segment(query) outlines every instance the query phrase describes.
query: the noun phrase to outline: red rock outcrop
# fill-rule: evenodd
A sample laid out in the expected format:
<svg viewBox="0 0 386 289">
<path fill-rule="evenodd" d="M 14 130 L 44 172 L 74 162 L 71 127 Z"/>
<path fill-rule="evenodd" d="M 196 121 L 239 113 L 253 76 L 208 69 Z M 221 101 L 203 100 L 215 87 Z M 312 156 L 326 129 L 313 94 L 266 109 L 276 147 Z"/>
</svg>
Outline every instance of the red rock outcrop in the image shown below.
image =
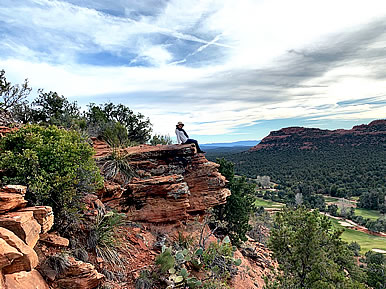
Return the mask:
<svg viewBox="0 0 386 289">
<path fill-rule="evenodd" d="M 98 286 L 99 283 L 104 279 L 104 275 L 97 272 L 92 264 L 76 260 L 72 257 L 68 257 L 71 264 L 69 268 L 66 270 L 65 275 L 60 278 L 56 280 L 54 286 L 58 286 L 59 288 L 74 289 L 92 289 Z"/>
<path fill-rule="evenodd" d="M 0 138 L 4 136 L 8 133 L 9 133 L 15 129 L 16 128 L 12 128 L 5 126 L 0 126 Z"/>
<path fill-rule="evenodd" d="M 23 256 L 17 249 L 9 245 L 5 240 L 1 239 L 0 240 L 0 270 L 4 267 L 5 267 L 11 264 L 14 260 Z"/>
<path fill-rule="evenodd" d="M 128 185 L 121 185 L 114 181 L 106 182 L 104 188 L 99 194 L 102 201 L 108 206 L 128 213 L 132 220 L 157 223 L 175 222 L 186 219 L 195 214 L 201 214 L 211 207 L 225 203 L 230 191 L 225 188 L 226 180 L 218 171 L 218 165 L 207 160 L 203 154 L 196 154 L 194 145 L 168 145 L 152 146 L 145 145 L 123 149 L 122 153 L 126 154 L 130 165 L 137 175 Z M 107 158 L 111 152 L 108 147 L 100 141 L 94 140 L 97 158 Z"/>
<path fill-rule="evenodd" d="M 40 235 L 40 241 L 51 246 L 60 247 L 68 247 L 69 245 L 69 240 L 58 235 L 53 233 L 45 233 Z"/>
<path fill-rule="evenodd" d="M 15 186 L 10 185 L 0 188 L 0 214 L 16 209 L 21 208 L 26 206 L 27 202 L 24 198 L 26 191 L 26 187 L 22 186 Z"/>
<path fill-rule="evenodd" d="M 33 207 L 29 207 L 19 210 L 19 212 L 32 212 L 35 219 L 41 227 L 41 232 L 39 233 L 47 233 L 52 227 L 54 223 L 54 215 L 51 207 L 47 206 L 35 206 Z"/>
<path fill-rule="evenodd" d="M 33 270 L 28 272 L 26 271 L 19 272 L 5 275 L 5 288 L 8 289 L 49 289 L 49 287 L 43 278 L 37 270 Z"/>
<path fill-rule="evenodd" d="M 273 131 L 256 146 L 251 148 L 250 151 L 267 150 L 280 150 L 289 148 L 294 149 L 317 149 L 320 147 L 328 145 L 344 146 L 379 145 L 384 145 L 386 142 L 386 120 L 375 120 L 369 124 L 356 126 L 349 130 L 340 129 L 334 130 L 323 130 L 316 128 L 292 127 L 284 128 L 277 131 Z"/>
<path fill-rule="evenodd" d="M 30 247 L 11 231 L 7 229 L 0 227 L 0 239 L 4 240 L 8 245 L 16 249 L 21 255 L 20 257 L 13 260 L 10 265 L 3 267 L 3 273 L 9 274 L 21 271 L 30 271 L 35 268 L 38 264 L 38 257 L 34 250 Z"/>
<path fill-rule="evenodd" d="M 13 232 L 28 245 L 32 248 L 35 246 L 39 238 L 39 235 L 41 231 L 41 227 L 37 221 L 35 220 L 33 212 L 23 212 L 17 211 L 19 212 L 13 212 L 7 213 L 1 216 L 0 221 L 0 227 L 6 228 Z"/>
<path fill-rule="evenodd" d="M 0 289 L 49 289 L 50 287 L 36 269 L 39 263 L 39 258 L 34 248 L 39 238 L 42 238 L 43 246 L 64 247 L 69 245 L 69 240 L 48 232 L 53 225 L 54 219 L 53 213 L 51 207 L 43 206 L 29 207 L 23 208 L 27 203 L 24 199 L 26 188 L 22 186 L 7 186 L 0 189 Z M 104 275 L 98 273 L 94 268 L 92 264 L 80 262 L 71 259 L 71 265 L 68 271 L 59 282 L 63 288 L 93 288 L 97 287 Z M 96 201 L 99 206 L 104 206 L 100 202 Z M 40 252 L 40 257 L 45 258 Z"/>
</svg>

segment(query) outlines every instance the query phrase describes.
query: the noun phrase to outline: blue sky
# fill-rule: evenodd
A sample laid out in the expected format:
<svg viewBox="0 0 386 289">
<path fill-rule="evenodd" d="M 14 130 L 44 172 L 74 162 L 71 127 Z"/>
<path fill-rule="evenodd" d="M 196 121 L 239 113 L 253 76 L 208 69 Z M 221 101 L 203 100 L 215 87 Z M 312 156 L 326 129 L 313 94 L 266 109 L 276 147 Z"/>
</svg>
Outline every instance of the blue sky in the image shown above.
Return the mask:
<svg viewBox="0 0 386 289">
<path fill-rule="evenodd" d="M 89 102 L 102 103 L 108 101 L 123 104 L 150 117 L 156 133 L 174 135 L 174 126 L 177 121 L 183 121 L 189 134 L 203 143 L 260 139 L 272 131 L 288 126 L 304 126 L 328 129 L 345 128 L 386 117 L 386 0 L 353 1 L 267 0 L 207 0 L 203 1 L 181 0 L 27 0 L 1 0 L 0 5 L 0 69 L 5 69 L 7 78 L 14 83 L 19 83 L 28 78 L 32 87 L 56 91 L 84 107 Z"/>
</svg>

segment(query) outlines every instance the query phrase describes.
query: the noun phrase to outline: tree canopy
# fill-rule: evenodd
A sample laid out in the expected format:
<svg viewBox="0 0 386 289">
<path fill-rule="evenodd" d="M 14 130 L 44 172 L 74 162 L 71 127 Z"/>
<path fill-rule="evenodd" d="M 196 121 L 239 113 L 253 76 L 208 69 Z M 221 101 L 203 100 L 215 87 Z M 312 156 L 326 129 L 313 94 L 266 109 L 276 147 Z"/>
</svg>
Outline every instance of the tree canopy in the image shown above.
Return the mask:
<svg viewBox="0 0 386 289">
<path fill-rule="evenodd" d="M 352 251 L 348 248 L 347 244 L 340 239 L 341 232 L 333 229 L 331 223 L 327 217 L 320 214 L 317 210 L 310 211 L 300 206 L 298 209 L 286 209 L 276 214 L 273 228 L 270 233 L 269 246 L 273 253 L 273 257 L 277 260 L 279 266 L 272 279 L 267 281 L 267 288 L 289 288 L 294 289 L 299 288 L 365 288 L 362 282 L 363 275 L 355 264 Z"/>
</svg>

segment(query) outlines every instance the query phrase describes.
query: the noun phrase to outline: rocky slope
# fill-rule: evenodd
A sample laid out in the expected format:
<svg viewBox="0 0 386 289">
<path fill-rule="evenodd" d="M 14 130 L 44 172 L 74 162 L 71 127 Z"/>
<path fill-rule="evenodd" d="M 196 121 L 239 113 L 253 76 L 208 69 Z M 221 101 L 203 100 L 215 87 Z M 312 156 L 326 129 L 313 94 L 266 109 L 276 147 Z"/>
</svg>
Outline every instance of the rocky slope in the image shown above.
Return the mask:
<svg viewBox="0 0 386 289">
<path fill-rule="evenodd" d="M 38 256 L 37 252 L 41 252 L 41 247 L 54 246 L 65 247 L 69 245 L 68 240 L 51 233 L 47 233 L 51 230 L 54 222 L 54 218 L 52 208 L 47 206 L 42 206 L 26 207 L 26 202 L 24 198 L 26 191 L 26 187 L 10 185 L 0 188 L 0 289 L 45 289 L 54 288 L 55 284 L 65 284 L 64 288 L 94 288 L 100 283 L 104 276 L 96 271 L 93 265 L 79 261 L 71 260 L 71 270 L 60 276 L 54 276 L 47 283 L 39 271 L 47 272 L 47 270 L 43 270 L 44 262 L 48 256 L 42 255 Z"/>
<path fill-rule="evenodd" d="M 371 124 L 355 126 L 349 130 L 340 129 L 336 130 L 323 130 L 316 128 L 292 127 L 284 128 L 277 131 L 273 131 L 256 146 L 250 149 L 251 151 L 266 150 L 271 150 L 298 149 L 303 150 L 318 149 L 324 146 L 328 146 L 332 145 L 337 146 L 351 146 L 372 145 L 377 146 L 386 144 L 386 120 L 376 120 L 369 123 Z"/>
<path fill-rule="evenodd" d="M 205 212 L 212 207 L 225 203 L 230 191 L 225 188 L 226 180 L 218 171 L 218 165 L 207 160 L 203 154 L 197 154 L 193 145 L 144 146 L 126 148 L 122 152 L 129 158 L 129 163 L 137 175 L 130 182 L 125 184 L 120 176 L 113 179 L 105 181 L 104 189 L 99 192 L 98 196 L 107 208 L 113 208 L 128 215 L 129 219 L 135 222 L 134 226 L 124 228 L 124 235 L 125 243 L 130 249 L 127 257 L 130 261 L 125 267 L 124 273 L 129 278 L 124 282 L 109 281 L 114 288 L 134 288 L 135 280 L 143 269 L 151 270 L 155 266 L 154 262 L 156 257 L 160 252 L 160 243 L 171 244 L 178 241 L 181 235 L 188 236 L 197 242 L 202 231 Z M 271 263 L 270 254 L 264 245 L 254 242 L 246 242 L 244 250 L 235 252 L 235 257 L 241 259 L 242 263 L 237 274 L 230 281 L 232 288 L 242 288 L 249 289 L 262 288 L 264 284 L 263 277 L 269 270 Z M 111 150 L 104 142 L 93 139 L 97 161 L 102 164 L 108 160 Z M 107 266 L 110 271 L 115 272 L 123 269 Z M 212 236 L 209 242 L 217 242 L 216 238 Z"/>
<path fill-rule="evenodd" d="M 225 203 L 230 192 L 226 187 L 226 180 L 218 171 L 218 165 L 207 160 L 204 155 L 196 153 L 193 145 L 146 146 L 131 147 L 118 151 L 128 159 L 133 176 L 128 182 L 121 173 L 109 178 L 106 174 L 106 165 L 111 159 L 112 150 L 103 142 L 94 139 L 95 157 L 105 175 L 104 188 L 95 194 L 89 194 L 84 197 L 85 208 L 84 219 L 93 221 L 99 214 L 113 209 L 126 214 L 127 222 L 118 229 L 121 246 L 117 251 L 121 264 L 111 264 L 89 250 L 87 260 L 82 261 L 74 257 L 74 247 L 78 242 L 76 234 L 66 239 L 52 231 L 54 219 L 51 208 L 44 206 L 27 207 L 25 198 L 26 188 L 22 186 L 9 186 L 0 188 L 0 289 L 37 289 L 60 288 L 89 289 L 98 287 L 102 282 L 106 282 L 106 288 L 135 288 L 135 281 L 142 270 L 155 268 L 155 258 L 160 252 L 160 242 L 171 244 L 178 241 L 181 234 L 197 241 L 204 227 L 210 235 L 210 229 L 202 223 L 207 210 L 217 205 Z M 247 241 L 243 250 L 235 252 L 237 258 L 243 260 L 238 272 L 229 283 L 235 288 L 263 288 L 263 274 L 269 270 L 270 262 L 269 252 L 262 244 Z M 66 268 L 62 273 L 55 270 L 50 262 L 64 253 L 68 256 Z M 87 237 L 88 228 L 81 225 L 79 238 Z M 11 131 L 5 127 L 0 127 L 0 137 Z M 210 241 L 217 242 L 216 238 L 212 236 Z"/>
</svg>

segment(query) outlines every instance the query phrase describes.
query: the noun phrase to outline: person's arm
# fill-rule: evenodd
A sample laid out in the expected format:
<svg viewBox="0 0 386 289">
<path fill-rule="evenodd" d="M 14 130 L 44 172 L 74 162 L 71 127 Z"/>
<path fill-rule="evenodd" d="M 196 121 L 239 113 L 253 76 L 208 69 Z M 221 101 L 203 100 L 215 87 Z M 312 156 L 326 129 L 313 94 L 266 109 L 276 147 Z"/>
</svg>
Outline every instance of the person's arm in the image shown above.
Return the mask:
<svg viewBox="0 0 386 289">
<path fill-rule="evenodd" d="M 180 140 L 180 135 L 178 130 L 176 129 L 175 131 L 177 138 L 178 145 L 179 144 L 183 143 L 182 142 L 181 138 Z"/>
</svg>

